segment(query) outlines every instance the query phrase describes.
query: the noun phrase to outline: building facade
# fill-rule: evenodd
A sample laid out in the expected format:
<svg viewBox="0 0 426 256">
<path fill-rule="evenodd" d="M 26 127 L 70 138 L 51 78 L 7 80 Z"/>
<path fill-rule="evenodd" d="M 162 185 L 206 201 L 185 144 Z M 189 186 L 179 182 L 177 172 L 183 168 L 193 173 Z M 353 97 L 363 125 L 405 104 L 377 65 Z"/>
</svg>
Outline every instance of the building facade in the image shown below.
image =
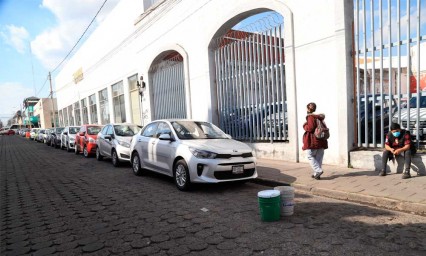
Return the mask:
<svg viewBox="0 0 426 256">
<path fill-rule="evenodd" d="M 244 141 L 255 149 L 258 157 L 276 158 L 291 161 L 306 161 L 302 148 L 303 124 L 305 120 L 307 102 L 317 102 L 318 111 L 326 114 L 325 120 L 331 131 L 325 164 L 348 165 L 348 152 L 354 148 L 354 121 L 353 60 L 350 54 L 353 48 L 353 1 L 267 0 L 228 1 L 224 0 L 178 0 L 154 1 L 122 0 L 55 77 L 60 125 L 79 125 L 85 123 L 129 122 L 143 125 L 152 120 L 163 118 L 184 118 L 211 121 L 235 138 Z M 240 22 L 252 18 L 249 24 L 238 31 L 237 27 Z"/>
</svg>

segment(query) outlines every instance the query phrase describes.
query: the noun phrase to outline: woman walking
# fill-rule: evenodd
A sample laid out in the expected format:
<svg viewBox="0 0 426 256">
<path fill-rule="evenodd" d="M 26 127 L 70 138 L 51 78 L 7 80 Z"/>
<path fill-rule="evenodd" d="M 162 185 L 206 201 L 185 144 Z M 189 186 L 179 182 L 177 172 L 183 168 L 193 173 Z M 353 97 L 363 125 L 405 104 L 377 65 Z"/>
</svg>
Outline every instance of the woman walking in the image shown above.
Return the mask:
<svg viewBox="0 0 426 256">
<path fill-rule="evenodd" d="M 316 114 L 316 104 L 312 102 L 307 105 L 307 112 L 306 121 L 303 126 L 305 132 L 303 136 L 303 145 L 302 149 L 306 150 L 308 159 L 313 170 L 312 176 L 311 177 L 320 181 L 320 177 L 323 173 L 322 164 L 324 154 L 324 150 L 328 148 L 328 144 L 327 139 L 319 138 L 315 135 L 315 130 L 317 127 L 317 122 L 322 122 L 325 118 L 325 114 Z"/>
</svg>

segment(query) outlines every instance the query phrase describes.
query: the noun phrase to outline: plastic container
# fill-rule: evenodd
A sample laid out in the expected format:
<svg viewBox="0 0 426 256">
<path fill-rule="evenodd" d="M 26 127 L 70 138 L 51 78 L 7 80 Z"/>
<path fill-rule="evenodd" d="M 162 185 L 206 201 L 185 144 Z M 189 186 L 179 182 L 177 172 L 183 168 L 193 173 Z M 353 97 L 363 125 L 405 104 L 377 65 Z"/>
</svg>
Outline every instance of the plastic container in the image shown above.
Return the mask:
<svg viewBox="0 0 426 256">
<path fill-rule="evenodd" d="M 258 199 L 261 218 L 262 221 L 269 222 L 276 221 L 280 219 L 280 206 L 281 204 L 280 191 L 276 190 L 266 190 L 258 192 Z"/>
<path fill-rule="evenodd" d="M 284 216 L 289 216 L 293 215 L 294 211 L 294 187 L 288 186 L 279 186 L 274 188 L 274 190 L 280 191 L 281 203 L 281 215 Z"/>
</svg>

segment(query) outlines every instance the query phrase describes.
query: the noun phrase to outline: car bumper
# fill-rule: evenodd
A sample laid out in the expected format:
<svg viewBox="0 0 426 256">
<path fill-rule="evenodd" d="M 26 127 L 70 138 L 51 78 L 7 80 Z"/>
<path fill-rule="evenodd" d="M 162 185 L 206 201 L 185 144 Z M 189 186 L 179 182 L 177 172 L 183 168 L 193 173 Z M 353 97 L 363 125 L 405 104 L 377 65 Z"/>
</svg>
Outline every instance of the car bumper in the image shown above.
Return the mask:
<svg viewBox="0 0 426 256">
<path fill-rule="evenodd" d="M 200 183 L 215 183 L 232 181 L 243 180 L 247 180 L 257 178 L 258 175 L 256 169 L 256 161 L 254 157 L 242 158 L 244 157 L 236 157 L 238 158 L 224 159 L 205 159 L 191 158 L 188 163 L 189 173 L 190 171 L 191 182 Z"/>
<path fill-rule="evenodd" d="M 87 151 L 90 153 L 96 153 L 96 149 L 97 147 L 96 143 L 87 143 L 86 148 L 87 146 Z"/>
<path fill-rule="evenodd" d="M 122 162 L 130 162 L 130 148 L 129 148 L 119 145 L 116 146 L 116 150 L 119 160 Z"/>
</svg>

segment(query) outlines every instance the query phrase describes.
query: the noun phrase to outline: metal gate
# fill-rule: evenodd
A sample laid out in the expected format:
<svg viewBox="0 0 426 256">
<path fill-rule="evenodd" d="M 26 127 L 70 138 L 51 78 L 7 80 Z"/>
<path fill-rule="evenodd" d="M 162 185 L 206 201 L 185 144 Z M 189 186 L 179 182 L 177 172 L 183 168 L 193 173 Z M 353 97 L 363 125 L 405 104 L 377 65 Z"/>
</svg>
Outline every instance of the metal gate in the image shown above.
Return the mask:
<svg viewBox="0 0 426 256">
<path fill-rule="evenodd" d="M 425 139 L 426 131 L 426 67 L 425 63 L 426 39 L 425 14 L 421 14 L 421 10 L 425 8 L 426 0 L 354 0 L 355 16 L 355 51 L 354 60 L 356 68 L 356 101 L 358 146 L 369 147 L 383 147 L 385 136 L 392 122 L 397 122 L 404 128 L 409 130 L 415 137 L 418 143 Z M 421 58 L 423 65 L 419 65 Z"/>
<path fill-rule="evenodd" d="M 151 67 L 150 71 L 152 79 L 153 101 L 153 116 L 154 120 L 161 119 L 166 119 L 170 118 L 175 119 L 183 119 L 187 117 L 184 77 L 184 72 L 183 59 L 181 55 L 175 53 L 170 55 L 157 64 Z"/>
<path fill-rule="evenodd" d="M 260 32 L 252 32 L 231 30 L 225 35 L 218 39 L 214 52 L 215 60 L 218 107 L 220 122 L 220 127 L 234 138 L 239 140 L 260 141 L 287 140 L 288 136 L 288 126 L 286 106 L 285 67 L 283 29 L 283 24 L 281 23 Z"/>
</svg>

